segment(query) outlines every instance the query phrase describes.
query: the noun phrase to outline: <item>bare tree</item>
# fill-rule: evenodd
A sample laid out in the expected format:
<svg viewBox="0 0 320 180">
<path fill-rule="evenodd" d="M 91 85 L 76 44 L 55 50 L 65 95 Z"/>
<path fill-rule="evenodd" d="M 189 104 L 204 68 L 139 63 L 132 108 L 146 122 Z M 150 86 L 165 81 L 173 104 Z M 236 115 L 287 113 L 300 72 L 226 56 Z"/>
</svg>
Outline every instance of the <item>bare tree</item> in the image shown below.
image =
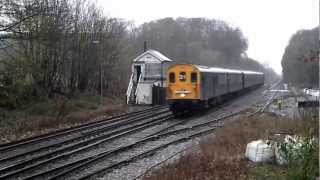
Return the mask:
<svg viewBox="0 0 320 180">
<path fill-rule="evenodd" d="M 0 31 L 2 32 L 1 40 L 10 42 L 13 47 L 8 47 L 3 49 L 18 49 L 10 58 L 6 55 L 4 69 L 5 72 L 13 72 L 1 77 L 8 92 L 17 85 L 17 78 L 22 82 L 26 82 L 25 79 L 30 79 L 29 83 L 24 83 L 20 84 L 20 89 L 30 89 L 28 97 L 38 97 L 39 93 L 45 96 L 52 97 L 56 94 L 64 95 L 68 97 L 73 97 L 78 92 L 89 92 L 94 93 L 99 92 L 102 84 L 106 95 L 113 95 L 118 88 L 123 89 L 122 85 L 115 83 L 109 83 L 118 78 L 114 69 L 124 56 L 122 49 L 128 45 L 122 42 L 128 37 L 126 29 L 127 23 L 114 18 L 108 18 L 103 15 L 102 11 L 89 1 L 83 0 L 6 0 L 1 3 L 1 22 Z M 105 78 L 102 83 L 99 77 L 102 71 Z M 20 95 L 15 95 L 18 102 L 21 95 L 27 93 L 17 93 Z M 22 76 L 15 76 L 20 73 Z M 100 67 L 104 68 L 101 72 Z M 21 67 L 17 64 L 23 64 Z"/>
</svg>

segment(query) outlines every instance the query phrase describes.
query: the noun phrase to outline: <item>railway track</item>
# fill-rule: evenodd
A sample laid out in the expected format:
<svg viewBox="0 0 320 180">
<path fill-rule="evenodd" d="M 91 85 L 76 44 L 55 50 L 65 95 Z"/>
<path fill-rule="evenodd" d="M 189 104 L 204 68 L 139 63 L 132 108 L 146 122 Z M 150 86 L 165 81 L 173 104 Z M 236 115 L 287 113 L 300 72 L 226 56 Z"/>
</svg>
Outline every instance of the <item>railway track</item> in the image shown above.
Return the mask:
<svg viewBox="0 0 320 180">
<path fill-rule="evenodd" d="M 107 154 L 103 154 L 103 156 L 111 156 L 112 153 L 119 153 L 126 150 L 142 144 L 146 142 L 153 141 L 153 140 L 163 138 L 167 136 L 176 136 L 179 134 L 198 129 L 199 130 L 192 133 L 188 133 L 178 137 L 172 140 L 158 146 L 156 146 L 150 149 L 134 155 L 130 157 L 130 156 L 120 161 L 111 164 L 105 167 L 92 172 L 82 177 L 77 177 L 80 179 L 88 179 L 97 176 L 101 173 L 105 173 L 126 164 L 134 162 L 134 161 L 151 155 L 171 145 L 179 144 L 179 143 L 187 141 L 195 137 L 205 134 L 211 133 L 218 128 L 224 126 L 218 122 L 220 122 L 224 119 L 234 116 L 242 112 L 242 111 L 222 114 L 217 118 L 206 122 L 198 123 L 194 125 L 182 128 L 179 128 L 171 131 L 163 132 L 165 130 L 161 130 L 158 132 L 141 140 L 127 146 L 115 149 L 113 152 L 108 152 Z M 250 114 L 255 114 L 264 110 L 266 106 L 270 104 L 276 93 L 272 93 L 267 99 L 263 105 L 258 110 Z M 79 168 L 85 169 L 86 163 L 75 168 L 57 175 L 52 179 L 63 179 L 65 175 Z M 207 127 L 204 129 L 200 129 L 200 128 Z M 96 157 L 99 158 L 106 158 L 104 157 Z M 173 127 L 169 127 L 167 130 Z"/>
<path fill-rule="evenodd" d="M 127 130 L 135 126 L 130 125 L 141 121 L 142 123 L 145 118 L 151 118 L 154 116 L 160 115 L 164 113 L 169 113 L 169 111 L 167 110 L 164 111 L 157 112 L 149 115 L 145 115 L 136 117 L 132 117 L 129 119 L 125 119 L 125 121 L 121 121 L 114 123 L 108 124 L 107 126 L 103 126 L 98 129 L 93 130 L 89 132 L 83 132 L 80 136 L 76 136 L 70 139 L 54 144 L 50 144 L 46 146 L 35 149 L 33 149 L 29 151 L 25 151 L 22 153 L 0 159 L 0 164 L 3 164 L 3 162 L 10 161 L 12 162 L 14 159 L 28 155 L 34 154 L 38 154 L 46 150 L 51 149 L 51 150 L 55 148 L 57 149 L 61 149 L 61 146 L 69 146 L 69 151 L 71 146 L 72 147 L 76 145 L 78 145 L 76 146 L 87 144 L 91 142 L 99 140 L 107 136 L 110 136 Z M 150 120 L 143 123 L 141 124 L 146 124 L 152 122 L 152 120 Z M 117 130 L 114 129 L 119 128 L 122 127 L 121 129 Z M 110 131 L 109 133 L 105 134 L 103 133 Z M 3 168 L 0 168 L 0 173 L 2 169 Z"/>
<path fill-rule="evenodd" d="M 274 91 L 274 92 L 269 94 L 266 98 L 265 103 L 262 104 L 260 108 L 257 108 L 257 110 L 249 115 L 250 116 L 251 116 L 260 112 L 264 112 L 274 100 L 278 94 L 278 91 Z M 266 89 L 266 91 L 269 91 L 279 86 L 280 84 L 281 86 L 281 81 L 278 82 L 273 84 L 273 85 Z"/>
<path fill-rule="evenodd" d="M 100 128 L 95 129 L 88 132 L 82 132 L 80 137 L 79 135 L 61 142 L 33 149 L 29 151 L 24 151 L 24 152 L 1 158 L 0 163 L 0 178 L 8 178 L 15 177 L 15 175 L 38 167 L 54 160 L 60 159 L 89 149 L 111 140 L 128 135 L 143 129 L 168 120 L 173 117 L 166 107 L 154 107 L 156 108 L 151 108 L 141 111 L 124 115 L 110 119 L 104 122 L 103 120 L 98 122 Z M 22 146 L 26 146 L 25 142 L 21 141 L 16 145 L 11 144 L 5 149 Z M 89 127 L 86 125 L 79 128 L 71 129 L 79 131 L 92 127 L 96 123 L 90 123 Z M 50 137 L 52 137 L 52 133 L 48 136 L 42 137 L 38 139 L 41 142 Z M 31 138 L 31 142 L 30 146 L 34 146 L 35 142 Z M 64 132 L 58 132 L 59 137 Z M 87 137 L 91 135 L 91 139 Z"/>
<path fill-rule="evenodd" d="M 23 148 L 27 146 L 33 146 L 38 143 L 49 141 L 53 138 L 58 138 L 65 136 L 77 135 L 36 148 L 30 150 L 23 153 L 14 153 L 10 156 L 4 157 L 0 159 L 0 179 L 86 179 L 98 176 L 106 172 L 109 172 L 124 165 L 153 154 L 172 145 L 179 144 L 190 140 L 201 135 L 211 133 L 216 129 L 223 126 L 222 120 L 240 113 L 243 111 L 237 111 L 230 113 L 224 113 L 216 114 L 216 118 L 208 121 L 196 123 L 191 125 L 185 125 L 192 119 L 173 121 L 163 127 L 137 138 L 130 143 L 115 145 L 111 144 L 121 139 L 140 132 L 152 127 L 155 127 L 174 119 L 173 116 L 166 107 L 155 107 L 129 114 L 98 121 L 97 124 L 91 123 L 78 127 L 69 129 L 27 140 L 0 146 L 0 153 L 3 149 L 7 152 L 16 148 Z M 275 95 L 270 95 L 264 104 L 255 113 L 262 111 L 271 103 Z M 109 142 L 111 147 L 107 147 Z"/>
<path fill-rule="evenodd" d="M 141 140 L 127 146 L 122 146 L 124 147 L 117 148 L 110 152 L 102 152 L 101 156 L 99 155 L 95 157 L 96 159 L 105 158 L 113 155 L 111 154 L 120 153 L 126 151 L 135 147 L 140 146 L 148 142 L 158 140 L 165 137 L 170 136 L 179 136 L 172 140 L 158 146 L 154 146 L 154 147 L 150 149 L 134 155 L 120 161 L 111 164 L 101 169 L 92 172 L 82 177 L 76 177 L 82 179 L 87 179 L 95 176 L 100 173 L 105 173 L 121 166 L 132 162 L 138 159 L 140 159 L 153 154 L 154 153 L 171 145 L 179 144 L 179 143 L 187 141 L 197 136 L 200 136 L 206 133 L 210 133 L 223 125 L 218 123 L 224 119 L 241 113 L 241 111 L 237 112 L 220 114 L 218 118 L 208 121 L 196 124 L 191 126 L 180 128 L 174 130 L 166 131 L 171 128 L 184 123 L 177 123 L 170 126 L 152 134 Z M 93 159 L 86 163 L 81 164 L 61 173 L 59 173 L 51 179 L 61 179 L 68 178 L 64 176 L 73 172 L 71 171 L 76 171 L 80 169 L 86 169 L 85 167 L 90 163 L 96 161 Z M 272 101 L 270 101 L 274 96 L 273 94 L 260 109 L 262 109 Z M 178 135 L 182 133 L 186 133 L 183 135 Z M 193 131 L 192 133 L 190 135 L 190 131 Z M 193 130 L 198 130 L 198 132 Z"/>
<path fill-rule="evenodd" d="M 146 171 L 140 174 L 136 175 L 133 179 L 139 179 L 156 167 L 159 166 L 165 162 L 181 154 L 187 150 L 196 147 L 195 145 L 192 145 L 177 152 L 165 159 L 157 163 L 146 169 Z M 246 116 L 251 116 L 256 114 L 260 112 L 264 112 L 267 107 L 271 104 L 278 93 L 279 92 L 273 92 L 265 97 L 264 103 L 262 103 L 258 109 Z M 239 111 L 237 112 L 231 113 L 220 118 L 213 120 L 214 121 L 220 121 L 226 118 L 234 116 L 241 113 L 243 111 Z M 276 87 L 280 85 L 280 82 L 276 82 L 278 83 L 274 83 L 272 86 L 268 87 L 266 85 L 266 90 L 269 90 Z M 198 125 L 194 126 L 194 127 L 198 126 L 209 125 L 213 122 L 211 121 L 206 122 L 208 123 L 202 123 Z M 208 130 L 209 133 L 217 128 L 215 127 Z M 129 159 L 129 161 L 133 161 L 135 159 Z M 94 175 L 93 173 L 92 177 Z"/>
<path fill-rule="evenodd" d="M 116 154 L 135 148 L 151 141 L 155 141 L 163 137 L 176 135 L 179 133 L 189 131 L 200 127 L 205 125 L 206 124 L 201 124 L 200 123 L 198 127 L 187 128 L 171 131 L 150 136 L 142 139 L 131 144 L 115 148 L 113 150 L 107 151 L 102 152 L 86 158 L 81 159 L 77 161 L 46 172 L 38 174 L 28 178 L 33 179 L 38 178 L 42 178 L 46 175 L 50 174 L 54 174 L 54 176 L 49 178 L 50 179 L 64 179 L 64 177 L 63 176 L 75 170 L 83 169 L 91 163 L 95 163 L 103 158 L 109 157 Z M 130 162 L 127 160 L 115 163 L 109 167 L 108 165 L 108 167 L 98 171 L 95 171 L 88 175 L 87 176 L 93 175 L 103 170 L 110 169 L 111 169 L 121 164 L 128 163 Z M 165 144 L 162 146 L 166 146 L 170 144 Z M 80 178 L 84 178 L 86 177 L 82 177 Z"/>
<path fill-rule="evenodd" d="M 111 123 L 127 118 L 131 116 L 139 115 L 143 114 L 147 112 L 153 111 L 159 109 L 166 108 L 168 107 L 162 106 L 157 106 L 155 107 L 147 108 L 139 111 L 123 114 L 122 114 L 118 116 L 106 118 L 105 116 L 102 116 L 98 118 L 100 120 L 89 123 L 78 126 L 60 130 L 45 134 L 20 140 L 4 144 L 0 144 L 0 150 L 1 152 L 10 151 L 10 150 L 25 146 L 26 145 L 30 145 L 42 142 L 43 141 L 47 141 L 51 139 L 68 135 L 72 133 L 80 132 L 81 131 L 92 128 L 98 127 L 105 124 Z"/>
</svg>

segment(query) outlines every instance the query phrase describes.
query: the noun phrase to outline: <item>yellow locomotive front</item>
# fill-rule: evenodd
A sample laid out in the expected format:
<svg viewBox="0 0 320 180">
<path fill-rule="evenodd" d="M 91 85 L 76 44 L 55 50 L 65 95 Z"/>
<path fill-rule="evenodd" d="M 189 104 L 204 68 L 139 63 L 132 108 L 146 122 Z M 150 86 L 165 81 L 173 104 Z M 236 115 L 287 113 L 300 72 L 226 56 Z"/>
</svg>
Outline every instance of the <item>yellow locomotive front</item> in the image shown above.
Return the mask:
<svg viewBox="0 0 320 180">
<path fill-rule="evenodd" d="M 200 75 L 201 75 L 199 71 L 195 66 L 188 64 L 180 64 L 178 65 L 174 65 L 169 68 L 167 74 L 168 85 L 167 88 L 167 100 L 170 106 L 170 109 L 175 112 L 179 111 L 183 111 L 184 109 L 188 109 L 193 105 L 191 104 L 196 104 L 200 98 L 201 94 L 200 93 Z"/>
</svg>

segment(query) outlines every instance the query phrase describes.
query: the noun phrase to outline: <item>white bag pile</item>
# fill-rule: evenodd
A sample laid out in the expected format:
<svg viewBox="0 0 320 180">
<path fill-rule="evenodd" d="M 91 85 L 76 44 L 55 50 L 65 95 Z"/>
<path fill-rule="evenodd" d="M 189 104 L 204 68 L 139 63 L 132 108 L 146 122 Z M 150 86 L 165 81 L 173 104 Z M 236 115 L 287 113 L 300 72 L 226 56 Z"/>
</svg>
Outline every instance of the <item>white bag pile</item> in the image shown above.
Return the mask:
<svg viewBox="0 0 320 180">
<path fill-rule="evenodd" d="M 245 156 L 250 160 L 254 162 L 270 162 L 274 160 L 274 146 L 266 141 L 260 140 L 256 140 L 258 141 L 253 141 L 247 144 Z"/>
<path fill-rule="evenodd" d="M 261 140 L 253 141 L 247 144 L 245 155 L 248 159 L 254 162 L 271 162 L 275 160 L 278 165 L 286 165 L 288 162 L 285 156 L 284 150 L 280 148 L 282 147 L 280 146 L 291 147 L 290 149 L 294 152 L 297 151 L 301 148 L 302 144 L 305 140 L 304 138 L 298 136 L 294 136 L 286 135 L 281 138 L 283 140 L 279 141 L 272 141 L 268 140 L 268 141 Z M 315 141 L 315 139 L 311 139 L 311 141 Z M 280 136 L 280 133 L 275 135 Z"/>
</svg>

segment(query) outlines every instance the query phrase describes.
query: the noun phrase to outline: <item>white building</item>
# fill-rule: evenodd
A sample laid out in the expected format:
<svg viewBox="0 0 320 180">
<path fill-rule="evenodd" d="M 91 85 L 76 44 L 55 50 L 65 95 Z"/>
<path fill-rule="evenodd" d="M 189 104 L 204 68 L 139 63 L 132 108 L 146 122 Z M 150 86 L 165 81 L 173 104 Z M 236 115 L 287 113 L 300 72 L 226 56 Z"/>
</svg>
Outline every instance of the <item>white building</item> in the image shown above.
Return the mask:
<svg viewBox="0 0 320 180">
<path fill-rule="evenodd" d="M 126 95 L 127 97 L 127 104 L 152 104 L 152 87 L 155 86 L 166 87 L 165 76 L 166 78 L 166 72 L 168 68 L 169 64 L 172 60 L 171 60 L 159 52 L 154 50 L 148 50 L 137 57 L 133 60 L 132 69 L 132 75 L 131 75 Z"/>
</svg>

